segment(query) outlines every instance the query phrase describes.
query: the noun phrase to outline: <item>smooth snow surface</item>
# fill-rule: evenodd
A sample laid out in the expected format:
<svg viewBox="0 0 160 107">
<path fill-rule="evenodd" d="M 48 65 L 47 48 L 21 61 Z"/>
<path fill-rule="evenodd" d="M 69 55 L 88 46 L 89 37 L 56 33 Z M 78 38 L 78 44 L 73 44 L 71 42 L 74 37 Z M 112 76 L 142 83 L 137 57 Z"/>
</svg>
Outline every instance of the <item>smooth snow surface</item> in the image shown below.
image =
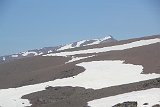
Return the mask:
<svg viewBox="0 0 160 107">
<path fill-rule="evenodd" d="M 95 100 L 88 102 L 88 105 L 91 107 L 112 107 L 113 105 L 117 105 L 116 104 L 125 102 L 130 101 L 137 101 L 138 105 L 138 107 L 151 107 L 156 104 L 160 104 L 160 88 L 154 88 L 152 89 L 145 90 L 130 92 L 131 93 L 119 94 L 121 95 L 112 96 L 108 97 Z M 143 105 L 144 103 L 148 103 L 148 105 Z"/>
<path fill-rule="evenodd" d="M 121 61 L 118 60 L 114 61 L 108 60 L 110 61 L 100 61 L 84 62 L 76 65 L 84 67 L 86 70 L 83 72 L 73 77 L 70 77 L 62 79 L 57 79 L 53 81 L 31 85 L 16 88 L 2 89 L 0 91 L 0 106 L 5 107 L 22 107 L 29 106 L 31 105 L 27 99 L 21 99 L 22 96 L 28 94 L 44 90 L 46 86 L 74 86 L 72 87 L 77 86 L 86 88 L 99 89 L 112 86 L 126 84 L 141 81 L 156 78 L 160 77 L 160 74 L 139 74 L 141 73 L 143 68 L 141 65 L 125 64 Z"/>
<path fill-rule="evenodd" d="M 75 51 L 67 52 L 53 53 L 47 54 L 42 56 L 64 56 L 73 55 L 80 54 L 95 53 L 106 52 L 110 51 L 119 50 L 123 50 L 132 48 L 142 46 L 148 45 L 160 42 L 160 39 L 158 38 L 154 38 L 156 39 L 142 40 L 133 42 L 121 45 L 112 46 L 108 47 L 98 48 L 83 50 Z"/>
</svg>

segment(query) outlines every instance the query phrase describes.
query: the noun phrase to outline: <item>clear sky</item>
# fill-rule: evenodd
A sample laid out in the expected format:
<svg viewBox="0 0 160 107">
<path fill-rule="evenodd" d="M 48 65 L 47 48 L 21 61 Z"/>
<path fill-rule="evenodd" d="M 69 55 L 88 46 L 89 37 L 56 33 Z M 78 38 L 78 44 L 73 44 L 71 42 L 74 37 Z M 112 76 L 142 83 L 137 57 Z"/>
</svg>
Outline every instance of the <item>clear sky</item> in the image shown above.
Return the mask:
<svg viewBox="0 0 160 107">
<path fill-rule="evenodd" d="M 111 35 L 117 39 L 124 39 L 145 36 L 149 35 L 160 34 L 160 0 L 0 0 L 0 56 L 27 50 L 30 49 L 40 48 L 50 46 L 54 46 L 84 39 L 99 38 L 109 35 Z"/>
</svg>

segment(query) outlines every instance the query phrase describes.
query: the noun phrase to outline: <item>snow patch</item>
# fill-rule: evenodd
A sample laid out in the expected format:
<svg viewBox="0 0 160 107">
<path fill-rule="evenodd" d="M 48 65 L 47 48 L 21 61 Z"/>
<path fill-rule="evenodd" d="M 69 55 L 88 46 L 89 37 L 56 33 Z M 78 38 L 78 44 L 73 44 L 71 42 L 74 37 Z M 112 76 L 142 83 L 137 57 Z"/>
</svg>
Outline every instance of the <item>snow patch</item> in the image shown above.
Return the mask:
<svg viewBox="0 0 160 107">
<path fill-rule="evenodd" d="M 101 39 L 94 39 L 95 41 L 89 44 L 85 45 L 86 46 L 92 45 L 99 44 L 103 41 L 113 38 L 110 36 L 106 36 L 108 37 L 105 37 Z"/>
<path fill-rule="evenodd" d="M 114 61 L 108 60 L 110 61 L 100 61 L 84 62 L 76 65 L 84 67 L 86 70 L 83 72 L 73 77 L 71 77 L 60 79 L 55 79 L 57 80 L 42 83 L 15 88 L 1 89 L 0 92 L 0 105 L 3 107 L 22 107 L 29 106 L 31 105 L 27 99 L 21 99 L 22 96 L 39 91 L 45 90 L 45 87 L 48 86 L 54 86 L 52 87 L 59 86 L 77 86 L 86 88 L 99 89 L 112 86 L 126 84 L 141 81 L 156 78 L 160 77 L 160 74 L 141 74 L 143 68 L 141 65 L 125 64 L 121 61 L 118 60 Z"/>
<path fill-rule="evenodd" d="M 3 61 L 7 60 L 5 59 L 7 58 L 3 57 Z"/>
<path fill-rule="evenodd" d="M 113 105 L 117 105 L 116 104 L 125 102 L 130 101 L 137 101 L 138 105 L 138 107 L 150 107 L 156 104 L 160 104 L 160 88 L 154 88 L 152 89 L 137 91 L 132 92 L 118 95 L 114 96 L 112 96 L 108 97 L 95 100 L 88 102 L 88 105 L 91 107 L 112 107 Z M 144 103 L 148 103 L 148 105 L 143 105 Z"/>
<path fill-rule="evenodd" d="M 84 40 L 77 42 L 76 48 L 77 47 L 81 47 L 79 46 L 85 42 L 87 41 L 85 40 Z"/>
<path fill-rule="evenodd" d="M 86 40 L 82 40 L 82 41 L 77 42 L 76 46 L 72 46 L 72 44 L 68 44 L 61 47 L 62 48 L 57 49 L 58 51 L 62 50 L 69 49 L 77 47 L 81 47 L 79 46 L 84 43 Z"/>
<path fill-rule="evenodd" d="M 94 39 L 95 41 L 91 43 L 86 45 L 86 46 L 90 45 L 99 44 L 101 41 L 97 39 Z"/>
<path fill-rule="evenodd" d="M 72 56 L 72 59 L 65 63 L 68 63 L 76 61 L 83 59 L 89 58 L 94 56 L 96 55 L 91 55 L 93 56 L 81 57 L 76 57 Z"/>
<path fill-rule="evenodd" d="M 156 39 L 142 40 L 133 42 L 121 45 L 112 46 L 108 47 L 98 48 L 83 50 L 76 51 L 66 52 L 53 53 L 44 55 L 42 56 L 64 56 L 73 55 L 80 54 L 95 53 L 106 52 L 110 51 L 119 50 L 123 50 L 132 48 L 137 47 L 148 45 L 153 44 L 160 42 L 160 39 L 158 38 L 154 38 Z"/>
<path fill-rule="evenodd" d="M 16 54 L 12 55 L 12 57 L 19 57 L 17 56 L 19 55 Z"/>
<path fill-rule="evenodd" d="M 36 56 L 37 55 L 39 54 L 36 52 L 30 52 L 26 51 L 28 52 L 22 52 L 22 56 L 29 56 L 27 55 L 32 54 Z"/>
<path fill-rule="evenodd" d="M 106 37 L 103 38 L 99 40 L 101 41 L 103 41 L 113 38 L 111 36 L 108 36 Z"/>
<path fill-rule="evenodd" d="M 41 52 L 37 55 L 42 55 L 44 53 L 42 52 Z"/>
<path fill-rule="evenodd" d="M 73 44 L 68 44 L 64 46 L 56 50 L 59 50 L 57 51 L 68 49 L 73 48 L 72 45 Z"/>
<path fill-rule="evenodd" d="M 51 53 L 52 51 L 53 50 L 49 50 L 48 53 Z"/>
</svg>

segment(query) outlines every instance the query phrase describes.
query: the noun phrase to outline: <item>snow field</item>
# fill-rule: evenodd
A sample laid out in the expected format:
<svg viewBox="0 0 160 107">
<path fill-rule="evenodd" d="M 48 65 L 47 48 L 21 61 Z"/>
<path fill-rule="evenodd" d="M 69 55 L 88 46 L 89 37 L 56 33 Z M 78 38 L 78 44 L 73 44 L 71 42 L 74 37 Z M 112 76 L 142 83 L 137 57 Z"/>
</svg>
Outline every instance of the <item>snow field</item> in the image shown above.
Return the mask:
<svg viewBox="0 0 160 107">
<path fill-rule="evenodd" d="M 77 64 L 77 66 L 81 66 L 85 68 L 86 70 L 83 72 L 73 77 L 71 77 L 60 79 L 55 79 L 57 80 L 42 83 L 15 88 L 1 89 L 0 92 L 0 106 L 5 107 L 22 107 L 29 106 L 31 105 L 27 99 L 21 99 L 22 96 L 39 91 L 45 90 L 45 87 L 48 86 L 54 86 L 52 87 L 59 86 L 73 86 L 73 87 L 77 86 L 86 88 L 99 89 L 107 87 L 125 84 L 141 81 L 151 79 L 160 77 L 160 74 L 141 74 L 143 68 L 141 65 L 125 64 L 124 65 L 123 61 L 117 60 L 115 61 L 109 60 L 105 61 L 100 61 L 84 62 Z"/>
<path fill-rule="evenodd" d="M 153 105 L 160 104 L 160 88 L 154 88 L 152 89 L 137 91 L 132 92 L 118 95 L 114 96 L 107 97 L 105 98 L 98 99 L 88 102 L 88 105 L 91 107 L 112 107 L 113 105 L 117 105 L 116 104 L 125 102 L 130 101 L 136 101 L 138 103 L 138 107 L 152 107 Z M 148 105 L 143 105 L 144 103 L 148 103 Z"/>
</svg>

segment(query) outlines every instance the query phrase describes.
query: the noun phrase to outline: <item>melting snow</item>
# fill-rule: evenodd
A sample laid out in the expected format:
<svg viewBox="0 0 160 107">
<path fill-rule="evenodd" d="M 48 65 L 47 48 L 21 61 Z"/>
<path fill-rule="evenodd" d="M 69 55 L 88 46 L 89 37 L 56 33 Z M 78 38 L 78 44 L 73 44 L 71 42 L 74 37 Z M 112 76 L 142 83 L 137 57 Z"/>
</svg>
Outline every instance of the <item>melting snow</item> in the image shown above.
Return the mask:
<svg viewBox="0 0 160 107">
<path fill-rule="evenodd" d="M 143 40 L 132 42 L 127 44 L 112 46 L 108 47 L 98 48 L 83 50 L 68 52 L 53 53 L 44 55 L 42 56 L 64 56 L 73 55 L 80 54 L 95 53 L 106 52 L 110 51 L 119 50 L 123 50 L 132 48 L 142 46 L 148 45 L 160 42 L 160 39 L 158 38 L 154 38 L 156 39 Z"/>
<path fill-rule="evenodd" d="M 28 94 L 33 93 L 39 91 L 45 90 L 45 87 L 48 86 L 76 86 L 88 88 L 99 89 L 106 87 L 131 83 L 141 81 L 155 78 L 160 77 L 160 74 L 139 74 L 141 73 L 143 68 L 141 65 L 125 64 L 121 61 L 117 60 L 118 61 L 112 61 L 108 60 L 110 61 L 102 61 L 84 62 L 76 65 L 84 67 L 86 70 L 83 72 L 73 77 L 70 77 L 62 79 L 57 79 L 53 81 L 31 85 L 16 88 L 2 89 L 0 91 L 0 106 L 5 107 L 22 107 L 29 106 L 31 105 L 27 99 L 21 99 L 22 96 Z"/>
<path fill-rule="evenodd" d="M 113 105 L 117 105 L 116 104 L 125 102 L 130 101 L 137 101 L 138 105 L 138 107 L 150 107 L 156 104 L 160 104 L 160 88 L 154 88 L 152 89 L 137 91 L 132 92 L 118 95 L 114 96 L 112 96 L 108 97 L 95 100 L 88 102 L 88 105 L 91 107 L 112 107 Z M 143 105 L 144 103 L 148 103 L 148 105 Z"/>
</svg>

